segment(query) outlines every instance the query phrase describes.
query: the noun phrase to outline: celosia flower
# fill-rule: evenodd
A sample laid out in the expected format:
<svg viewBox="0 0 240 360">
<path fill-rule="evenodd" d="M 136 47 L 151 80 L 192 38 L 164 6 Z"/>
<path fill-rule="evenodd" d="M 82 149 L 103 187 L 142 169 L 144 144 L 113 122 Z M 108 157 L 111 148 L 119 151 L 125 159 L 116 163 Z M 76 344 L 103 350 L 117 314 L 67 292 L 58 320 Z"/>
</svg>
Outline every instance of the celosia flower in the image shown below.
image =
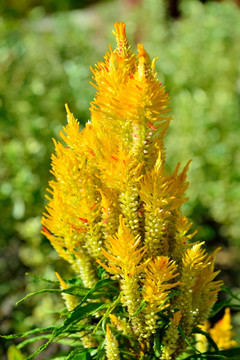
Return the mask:
<svg viewBox="0 0 240 360">
<path fill-rule="evenodd" d="M 233 341 L 234 334 L 232 330 L 230 308 L 226 308 L 225 311 L 223 318 L 218 321 L 213 327 L 214 328 L 210 328 L 209 332 L 211 336 L 220 349 L 229 349 L 237 345 L 236 341 L 234 339 Z"/>
<path fill-rule="evenodd" d="M 62 296 L 65 302 L 66 306 L 69 311 L 71 311 L 76 307 L 78 303 L 78 299 L 74 296 L 66 293 L 62 293 Z M 66 282 L 62 279 L 60 275 L 56 272 L 56 275 L 60 283 L 60 286 L 62 290 L 68 289 L 68 286 Z"/>
<path fill-rule="evenodd" d="M 237 345 L 237 343 L 234 339 L 233 341 L 234 333 L 232 330 L 230 308 L 225 308 L 224 316 L 211 327 L 210 322 L 206 321 L 200 328 L 202 330 L 209 333 L 214 341 L 217 345 L 220 350 L 226 350 L 231 348 Z M 207 351 L 210 345 L 205 335 L 201 334 L 196 334 L 196 341 L 197 341 L 196 345 L 197 349 L 203 352 Z"/>
<path fill-rule="evenodd" d="M 175 358 L 174 353 L 177 354 L 178 346 L 179 333 L 178 326 L 182 317 L 181 310 L 179 310 L 173 314 L 173 316 L 166 331 L 165 337 L 163 342 L 164 346 L 163 352 L 161 358 L 161 360 L 168 360 L 173 358 L 174 359 Z"/>
<path fill-rule="evenodd" d="M 120 360 L 120 355 L 118 347 L 118 343 L 115 337 L 112 333 L 109 327 L 109 325 L 107 325 L 106 328 L 106 339 L 105 344 L 107 359 L 110 360 Z"/>
<path fill-rule="evenodd" d="M 189 233 L 191 225 L 181 213 L 180 207 L 186 201 L 185 192 L 188 186 L 186 175 L 189 163 L 179 173 L 179 164 L 171 175 L 166 174 L 164 139 L 171 119 L 168 108 L 169 98 L 164 86 L 158 81 L 155 69 L 155 58 L 152 62 L 142 45 L 138 45 L 138 56 L 132 53 L 125 32 L 125 24 L 116 22 L 114 34 L 117 42 L 116 50 L 110 49 L 102 60 L 92 69 L 94 82 L 97 92 L 90 108 L 91 119 L 80 133 L 79 124 L 66 106 L 68 123 L 60 135 L 66 145 L 55 142 L 56 154 L 52 158 L 52 172 L 55 178 L 49 185 L 50 198 L 43 219 L 44 233 L 61 256 L 70 263 L 85 285 L 90 288 L 98 281 L 97 270 L 99 263 L 106 270 L 106 276 L 119 280 L 122 306 L 121 315 L 115 313 L 111 314 L 111 321 L 121 333 L 118 342 L 107 325 L 106 344 L 106 352 L 109 359 L 120 358 L 119 349 L 126 344 L 124 337 L 131 336 L 143 354 L 153 347 L 154 337 L 158 329 L 163 334 L 161 359 L 174 359 L 183 352 L 187 344 L 179 332 L 179 325 L 187 336 L 191 338 L 193 328 L 206 320 L 217 297 L 221 282 L 215 280 L 217 273 L 213 270 L 214 256 L 208 256 L 203 248 L 204 243 L 190 243 L 195 233 Z M 127 342 L 129 349 L 133 346 L 131 342 Z"/>
</svg>

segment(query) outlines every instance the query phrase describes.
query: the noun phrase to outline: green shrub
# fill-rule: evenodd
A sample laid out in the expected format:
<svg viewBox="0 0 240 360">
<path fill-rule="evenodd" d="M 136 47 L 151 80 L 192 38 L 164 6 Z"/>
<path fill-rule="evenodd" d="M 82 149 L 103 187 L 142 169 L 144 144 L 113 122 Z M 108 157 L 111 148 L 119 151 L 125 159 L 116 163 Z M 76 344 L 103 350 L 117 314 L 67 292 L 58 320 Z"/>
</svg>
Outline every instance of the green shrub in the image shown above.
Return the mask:
<svg viewBox="0 0 240 360">
<path fill-rule="evenodd" d="M 1 74 L 0 91 L 0 139 L 1 145 L 0 150 L 1 164 L 0 177 L 1 249 L 1 270 L 3 274 L 3 281 L 0 285 L 0 292 L 3 297 L 1 317 L 2 321 L 1 332 L 20 331 L 36 322 L 41 324 L 46 321 L 39 310 L 35 310 L 31 316 L 34 303 L 25 308 L 19 306 L 13 310 L 16 302 L 26 292 L 24 275 L 26 271 L 30 271 L 35 267 L 38 273 L 52 276 L 53 272 L 49 264 L 57 259 L 46 240 L 40 235 L 40 218 L 45 202 L 44 197 L 46 185 L 49 178 L 50 154 L 53 149 L 50 139 L 57 134 L 61 126 L 65 122 L 64 103 L 68 102 L 78 115 L 79 121 L 83 124 L 89 119 L 88 104 L 93 92 L 88 84 L 90 76 L 89 64 L 96 60 L 92 56 L 92 49 L 87 40 L 91 33 L 91 28 L 87 29 L 73 23 L 70 16 L 66 19 L 64 14 L 47 19 L 38 8 L 28 20 L 13 22 L 0 19 L 0 70 Z M 31 280 L 27 286 L 27 291 L 33 291 L 37 287 Z M 51 309 L 52 299 L 48 301 Z"/>
</svg>

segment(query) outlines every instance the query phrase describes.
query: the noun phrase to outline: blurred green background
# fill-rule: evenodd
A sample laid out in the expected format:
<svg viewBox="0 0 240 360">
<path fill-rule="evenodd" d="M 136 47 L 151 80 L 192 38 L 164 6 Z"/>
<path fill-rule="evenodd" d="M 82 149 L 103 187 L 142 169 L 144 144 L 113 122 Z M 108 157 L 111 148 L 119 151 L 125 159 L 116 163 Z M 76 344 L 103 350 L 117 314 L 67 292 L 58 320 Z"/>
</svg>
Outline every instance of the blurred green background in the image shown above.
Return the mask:
<svg viewBox="0 0 240 360">
<path fill-rule="evenodd" d="M 102 59 L 110 42 L 114 47 L 114 40 L 111 33 L 115 21 L 124 21 L 127 25 L 127 33 L 132 43 L 142 42 L 152 58 L 158 56 L 157 66 L 158 78 L 166 85 L 171 97 L 171 108 L 174 117 L 166 141 L 168 170 L 172 171 L 179 161 L 183 165 L 192 158 L 189 174 L 190 187 L 188 191 L 189 201 L 184 207 L 184 213 L 191 218 L 198 231 L 198 239 L 206 241 L 208 248 L 222 247 L 217 258 L 217 267 L 221 268 L 225 284 L 235 291 L 239 288 L 240 214 L 240 58 L 240 9 L 237 1 L 159 0 L 110 0 L 106 1 L 76 0 L 67 1 L 47 0 L 1 0 L 0 7 L 0 155 L 1 160 L 0 177 L 0 257 L 0 269 L 2 276 L 0 284 L 0 333 L 5 334 L 24 331 L 39 326 L 50 326 L 58 317 L 55 312 L 63 306 L 59 298 L 54 296 L 40 295 L 16 307 L 14 303 L 27 293 L 45 287 L 44 283 L 24 274 L 29 272 L 55 280 L 54 270 L 67 275 L 67 265 L 60 260 L 47 241 L 40 234 L 40 219 L 46 203 L 44 196 L 50 174 L 50 158 L 53 151 L 52 137 L 58 138 L 58 132 L 66 122 L 64 104 L 68 103 L 71 110 L 83 126 L 90 116 L 88 108 L 95 92 L 89 83 L 91 76 L 89 66 Z M 36 359 L 51 359 L 68 349 L 63 345 L 52 347 Z M 5 358 L 10 341 L 2 341 L 0 348 L 0 358 Z M 13 348 L 9 351 L 8 360 L 22 359 Z M 21 350 L 27 354 L 35 348 L 31 345 Z M 239 315 L 235 313 L 234 324 L 239 326 L 240 320 Z"/>
</svg>

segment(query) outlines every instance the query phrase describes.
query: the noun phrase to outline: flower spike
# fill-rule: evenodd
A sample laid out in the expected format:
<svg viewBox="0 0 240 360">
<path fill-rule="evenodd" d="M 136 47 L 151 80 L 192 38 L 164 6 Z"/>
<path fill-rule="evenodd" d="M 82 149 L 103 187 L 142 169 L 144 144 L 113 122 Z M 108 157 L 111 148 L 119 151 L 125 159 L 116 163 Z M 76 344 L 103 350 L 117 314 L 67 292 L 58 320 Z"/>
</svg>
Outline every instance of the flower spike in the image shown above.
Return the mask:
<svg viewBox="0 0 240 360">
<path fill-rule="evenodd" d="M 102 357 L 105 349 L 106 357 L 110 360 L 123 358 L 148 358 L 153 356 L 152 348 L 156 350 L 155 355 L 162 359 L 174 360 L 186 350 L 188 344 L 182 336 L 183 332 L 190 341 L 194 338 L 193 329 L 204 324 L 217 298 L 222 282 L 217 279 L 218 272 L 214 270 L 215 251 L 212 256 L 206 253 L 203 242 L 193 242 L 192 238 L 197 233 L 190 230 L 191 224 L 181 211 L 181 206 L 188 200 L 185 194 L 188 187 L 187 174 L 189 161 L 181 172 L 179 163 L 171 175 L 165 170 L 166 152 L 164 141 L 171 119 L 169 112 L 169 95 L 155 73 L 155 58 L 152 62 L 142 43 L 138 45 L 138 55 L 133 53 L 129 44 L 124 23 L 116 21 L 113 33 L 116 39 L 116 49 L 110 47 L 103 59 L 92 68 L 92 78 L 96 93 L 90 107 L 91 118 L 81 132 L 79 123 L 66 105 L 67 123 L 59 134 L 61 141 L 54 141 L 55 153 L 52 157 L 52 172 L 54 179 L 49 182 L 48 204 L 42 220 L 43 232 L 61 257 L 69 263 L 78 277 L 76 284 L 80 282 L 79 295 L 87 293 L 85 308 L 102 307 L 106 309 L 93 314 L 91 310 L 87 313 L 88 317 L 70 328 L 79 334 L 77 326 L 81 327 L 80 339 L 84 348 L 98 347 Z M 218 336 L 224 329 L 228 344 L 234 345 L 230 338 L 229 313 L 227 309 L 221 328 L 217 325 L 212 330 L 212 336 Z M 74 311 L 76 297 L 63 293 L 69 311 Z M 96 324 L 96 316 L 103 316 L 102 330 Z M 66 289 L 68 285 L 58 276 L 61 288 Z M 81 313 L 81 304 L 71 318 Z M 109 317 L 112 325 L 106 324 L 106 334 L 104 327 Z M 160 334 L 162 339 L 161 345 L 157 346 Z M 107 291 L 99 286 L 106 286 Z"/>
</svg>

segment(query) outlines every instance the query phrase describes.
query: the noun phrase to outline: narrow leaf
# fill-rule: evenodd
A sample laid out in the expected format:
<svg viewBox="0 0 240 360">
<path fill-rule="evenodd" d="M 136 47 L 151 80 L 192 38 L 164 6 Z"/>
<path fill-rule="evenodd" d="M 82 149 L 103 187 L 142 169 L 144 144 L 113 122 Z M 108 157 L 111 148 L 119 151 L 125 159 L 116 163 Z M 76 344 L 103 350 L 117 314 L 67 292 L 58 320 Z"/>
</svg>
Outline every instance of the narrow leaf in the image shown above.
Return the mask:
<svg viewBox="0 0 240 360">
<path fill-rule="evenodd" d="M 55 337 L 68 330 L 70 326 L 74 325 L 82 319 L 87 317 L 105 308 L 109 307 L 112 303 L 88 303 L 88 304 L 84 306 L 78 305 L 69 316 L 65 321 L 63 325 L 56 329 L 55 329 L 53 333 L 54 337 Z"/>
<path fill-rule="evenodd" d="M 27 294 L 25 297 L 18 301 L 17 301 L 16 305 L 17 305 L 24 301 L 30 297 L 36 295 L 44 293 L 61 293 L 62 290 L 60 289 L 42 289 L 44 290 L 39 290 L 39 291 Z"/>
<path fill-rule="evenodd" d="M 81 350 L 77 349 L 79 350 L 74 350 L 67 356 L 66 360 L 85 360 L 89 359 L 89 355 L 88 351 L 84 350 L 86 351 Z"/>
<path fill-rule="evenodd" d="M 111 304 L 111 302 L 109 308 L 101 319 L 96 326 L 93 331 L 94 334 L 100 325 L 109 315 L 114 309 L 120 301 L 121 299 L 121 293 L 116 300 Z"/>
<path fill-rule="evenodd" d="M 42 328 L 38 328 L 28 331 L 24 333 L 18 334 L 4 335 L 0 335 L 0 337 L 7 339 L 11 339 L 21 337 L 25 337 L 32 334 L 36 333 L 40 333 L 54 330 L 57 327 L 55 326 L 51 326 L 53 327 Z"/>
<path fill-rule="evenodd" d="M 235 347 L 237 348 L 234 348 L 226 350 L 220 350 L 220 353 L 228 358 L 229 358 L 233 357 L 238 356 L 238 360 L 239 359 L 240 353 L 240 347 Z"/>
<path fill-rule="evenodd" d="M 191 347 L 194 351 L 196 353 L 200 353 L 200 351 L 195 348 L 191 343 L 185 334 L 181 326 L 182 325 L 178 325 L 178 328 L 179 332 L 184 339 L 190 348 Z"/>
<path fill-rule="evenodd" d="M 224 285 L 222 285 L 221 288 L 221 290 L 225 291 L 227 293 L 233 298 L 239 301 L 240 301 L 240 299 L 239 294 L 235 295 L 231 290 L 231 289 Z"/>
<path fill-rule="evenodd" d="M 59 285 L 59 281 L 55 281 L 41 277 L 31 273 L 26 273 L 27 276 L 31 276 L 31 277 L 36 279 L 39 280 L 49 283 Z"/>
<path fill-rule="evenodd" d="M 212 310 L 210 314 L 210 317 L 212 317 L 220 311 L 227 306 L 229 306 L 229 304 L 232 300 L 233 299 L 229 299 L 227 300 L 222 302 L 214 305 Z"/>
<path fill-rule="evenodd" d="M 135 316 L 137 315 L 146 307 L 147 303 L 143 298 L 138 308 L 134 314 L 132 315 Z"/>
<path fill-rule="evenodd" d="M 50 338 L 48 342 L 47 342 L 41 346 L 31 355 L 24 360 L 30 360 L 37 356 L 40 353 L 45 349 L 46 349 L 49 344 L 53 341 L 53 337 L 51 338 Z"/>
<path fill-rule="evenodd" d="M 17 345 L 18 349 L 22 349 L 25 346 L 36 341 L 42 340 L 45 339 L 49 339 L 51 336 L 51 334 L 45 334 L 37 336 L 36 336 L 21 342 L 18 346 Z"/>
<path fill-rule="evenodd" d="M 229 359 L 224 356 L 217 354 L 205 353 L 201 353 L 203 354 L 197 354 L 191 355 L 187 357 L 182 359 L 183 360 L 194 360 L 192 359 L 201 360 L 208 360 L 212 359 L 217 360 L 227 360 Z"/>
<path fill-rule="evenodd" d="M 114 282 L 116 284 L 117 282 L 110 279 L 105 279 L 98 281 L 93 287 L 93 288 L 88 291 L 88 292 L 82 300 L 79 305 L 79 306 L 83 304 L 85 301 L 85 300 L 89 298 L 89 296 L 98 290 L 103 288 L 105 287 L 109 287 L 116 290 L 117 291 L 116 287 L 113 286 Z"/>
</svg>

